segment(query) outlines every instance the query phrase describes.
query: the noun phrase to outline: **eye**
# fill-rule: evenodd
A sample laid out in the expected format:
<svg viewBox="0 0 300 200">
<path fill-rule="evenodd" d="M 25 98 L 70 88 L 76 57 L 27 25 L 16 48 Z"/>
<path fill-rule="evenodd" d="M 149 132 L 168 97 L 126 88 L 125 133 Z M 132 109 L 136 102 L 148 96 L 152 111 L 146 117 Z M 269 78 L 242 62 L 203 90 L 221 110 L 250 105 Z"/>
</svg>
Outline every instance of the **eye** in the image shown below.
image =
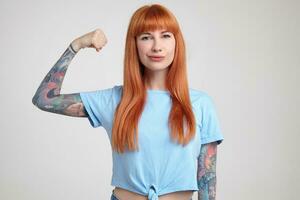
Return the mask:
<svg viewBox="0 0 300 200">
<path fill-rule="evenodd" d="M 166 34 L 162 36 L 165 38 L 170 38 L 171 36 L 172 35 Z"/>
<path fill-rule="evenodd" d="M 139 39 L 143 40 L 147 40 L 152 38 L 152 36 L 141 36 L 141 38 Z"/>
<path fill-rule="evenodd" d="M 146 40 L 150 37 L 146 36 L 143 36 L 142 35 L 141 40 Z"/>
</svg>

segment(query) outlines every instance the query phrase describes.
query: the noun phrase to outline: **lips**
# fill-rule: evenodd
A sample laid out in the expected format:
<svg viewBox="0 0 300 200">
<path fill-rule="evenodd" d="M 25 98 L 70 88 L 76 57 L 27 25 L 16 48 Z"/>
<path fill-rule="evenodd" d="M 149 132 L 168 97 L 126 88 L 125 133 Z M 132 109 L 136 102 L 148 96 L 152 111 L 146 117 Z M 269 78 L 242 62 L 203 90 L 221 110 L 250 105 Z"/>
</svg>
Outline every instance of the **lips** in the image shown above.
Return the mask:
<svg viewBox="0 0 300 200">
<path fill-rule="evenodd" d="M 163 60 L 164 56 L 149 56 L 149 58 L 153 61 L 159 61 Z"/>
<path fill-rule="evenodd" d="M 148 57 L 159 58 L 163 58 L 165 56 L 150 56 Z"/>
</svg>

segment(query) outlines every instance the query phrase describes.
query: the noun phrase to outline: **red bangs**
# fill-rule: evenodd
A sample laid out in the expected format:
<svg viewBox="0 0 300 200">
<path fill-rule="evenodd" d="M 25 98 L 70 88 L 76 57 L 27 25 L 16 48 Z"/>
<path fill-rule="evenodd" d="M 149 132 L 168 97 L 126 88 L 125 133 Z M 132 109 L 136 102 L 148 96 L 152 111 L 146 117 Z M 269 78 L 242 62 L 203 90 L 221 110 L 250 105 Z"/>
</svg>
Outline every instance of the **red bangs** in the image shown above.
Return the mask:
<svg viewBox="0 0 300 200">
<path fill-rule="evenodd" d="M 171 32 L 174 34 L 178 32 L 179 27 L 177 22 L 175 18 L 169 11 L 164 8 L 159 6 L 160 5 L 153 5 L 153 6 L 146 8 L 142 11 L 141 12 L 139 17 L 137 21 L 136 22 L 134 31 L 133 31 L 135 36 L 147 31 L 153 31 L 161 29 Z"/>
</svg>

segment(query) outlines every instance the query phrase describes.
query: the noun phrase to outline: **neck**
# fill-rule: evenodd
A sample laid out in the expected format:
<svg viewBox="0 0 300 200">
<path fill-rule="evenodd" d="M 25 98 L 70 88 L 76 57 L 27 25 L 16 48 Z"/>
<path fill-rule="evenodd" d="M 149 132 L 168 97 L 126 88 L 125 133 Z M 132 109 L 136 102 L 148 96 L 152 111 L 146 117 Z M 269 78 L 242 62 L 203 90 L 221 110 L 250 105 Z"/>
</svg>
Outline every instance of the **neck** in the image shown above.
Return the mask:
<svg viewBox="0 0 300 200">
<path fill-rule="evenodd" d="M 159 71 L 147 71 L 145 74 L 145 85 L 146 89 L 157 90 L 167 90 L 165 83 L 166 78 L 167 70 L 163 70 Z"/>
</svg>

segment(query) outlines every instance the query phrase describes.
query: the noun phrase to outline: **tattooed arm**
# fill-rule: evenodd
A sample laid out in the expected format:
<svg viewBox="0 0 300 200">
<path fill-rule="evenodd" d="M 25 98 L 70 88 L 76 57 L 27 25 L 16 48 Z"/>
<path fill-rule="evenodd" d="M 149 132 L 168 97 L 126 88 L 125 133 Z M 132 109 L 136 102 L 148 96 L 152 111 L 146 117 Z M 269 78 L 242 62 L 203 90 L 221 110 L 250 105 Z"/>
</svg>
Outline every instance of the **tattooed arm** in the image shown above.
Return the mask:
<svg viewBox="0 0 300 200">
<path fill-rule="evenodd" d="M 213 142 L 211 143 L 205 144 L 201 146 L 200 154 L 198 158 L 197 178 L 198 188 L 198 200 L 215 200 L 216 196 L 216 168 L 217 146 L 217 142 Z"/>
<path fill-rule="evenodd" d="M 79 49 L 76 42 L 72 42 L 68 47 L 63 54 L 48 73 L 41 83 L 34 96 L 32 99 L 32 103 L 40 109 L 44 111 L 60 114 L 77 117 L 86 117 L 87 115 L 86 111 L 81 100 L 79 93 L 67 94 L 60 94 L 61 86 L 68 67 L 71 61 L 78 51 Z"/>
</svg>

